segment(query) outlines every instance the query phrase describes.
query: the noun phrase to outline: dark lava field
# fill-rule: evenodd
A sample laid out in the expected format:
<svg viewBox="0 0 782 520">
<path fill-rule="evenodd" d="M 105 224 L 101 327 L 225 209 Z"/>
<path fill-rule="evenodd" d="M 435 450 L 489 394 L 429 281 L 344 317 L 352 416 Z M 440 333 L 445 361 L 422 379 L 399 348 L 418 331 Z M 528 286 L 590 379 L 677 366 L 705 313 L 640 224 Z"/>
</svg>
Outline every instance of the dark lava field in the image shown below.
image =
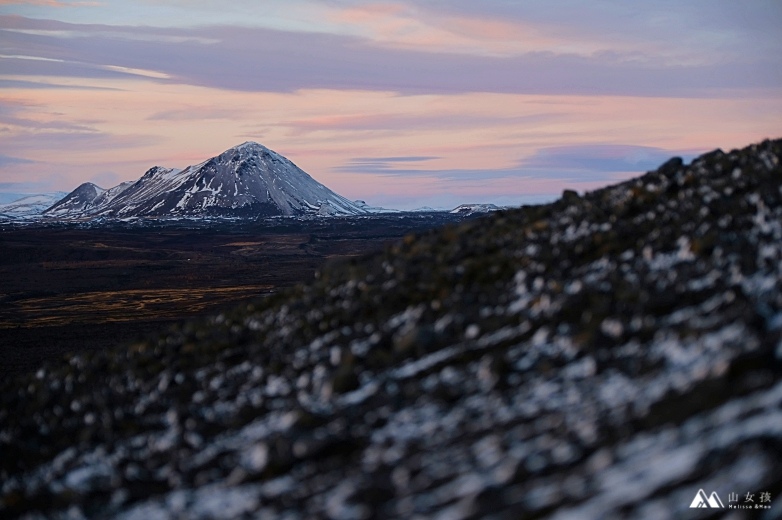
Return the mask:
<svg viewBox="0 0 782 520">
<path fill-rule="evenodd" d="M 403 215 L 320 219 L 265 219 L 257 221 L 135 221 L 131 223 L 8 225 L 0 228 L 0 377 L 37 368 L 44 359 L 55 358 L 69 351 L 99 348 L 161 334 L 169 325 L 258 298 L 282 288 L 312 280 L 315 270 L 326 263 L 382 249 L 390 241 L 397 240 L 407 234 L 462 221 L 462 217 L 441 212 Z"/>
<path fill-rule="evenodd" d="M 0 383 L 0 518 L 115 518 L 124 520 L 253 518 L 620 519 L 782 518 L 782 139 L 731 151 L 716 150 L 687 164 L 676 158 L 635 179 L 582 195 L 568 191 L 555 203 L 499 212 L 454 226 L 412 234 L 368 256 L 345 258 L 358 252 L 350 243 L 319 241 L 307 248 L 344 258 L 322 266 L 308 283 L 282 288 L 269 297 L 190 321 L 133 344 L 86 349 Z M 264 241 L 240 236 L 215 241 L 249 263 L 256 246 L 226 245 Z M 212 252 L 204 246 L 169 259 L 178 265 Z M 207 266 L 214 281 L 193 287 L 221 287 L 219 266 Z M 245 280 L 257 288 L 271 284 L 262 276 Z M 306 246 L 289 260 L 306 260 Z"/>
</svg>

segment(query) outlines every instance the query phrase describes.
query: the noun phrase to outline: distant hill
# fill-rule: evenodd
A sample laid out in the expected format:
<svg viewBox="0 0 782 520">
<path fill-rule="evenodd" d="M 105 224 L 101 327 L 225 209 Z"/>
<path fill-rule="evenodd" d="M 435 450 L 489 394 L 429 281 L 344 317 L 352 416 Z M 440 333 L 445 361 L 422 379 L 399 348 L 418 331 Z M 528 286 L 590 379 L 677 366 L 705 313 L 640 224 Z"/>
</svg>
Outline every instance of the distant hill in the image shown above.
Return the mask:
<svg viewBox="0 0 782 520">
<path fill-rule="evenodd" d="M 53 193 L 24 195 L 13 196 L 13 200 L 0 205 L 0 218 L 4 217 L 16 219 L 33 217 L 41 215 L 44 211 L 67 194 L 64 192 L 57 192 Z"/>
<path fill-rule="evenodd" d="M 555 203 L 490 213 L 486 217 L 407 238 L 375 256 L 327 266 L 314 282 L 200 322 L 193 322 L 129 349 L 111 348 L 81 353 L 22 378 L 0 381 L 0 516 L 152 518 L 562 518 L 566 519 L 695 517 L 691 504 L 719 508 L 733 496 L 769 494 L 767 518 L 779 517 L 782 432 L 782 139 L 728 152 L 714 151 L 686 164 L 676 157 L 643 176 L 580 196 L 571 190 Z"/>
<path fill-rule="evenodd" d="M 501 208 L 493 204 L 462 204 L 450 211 L 451 213 L 467 215 L 487 213 L 500 210 Z"/>
</svg>

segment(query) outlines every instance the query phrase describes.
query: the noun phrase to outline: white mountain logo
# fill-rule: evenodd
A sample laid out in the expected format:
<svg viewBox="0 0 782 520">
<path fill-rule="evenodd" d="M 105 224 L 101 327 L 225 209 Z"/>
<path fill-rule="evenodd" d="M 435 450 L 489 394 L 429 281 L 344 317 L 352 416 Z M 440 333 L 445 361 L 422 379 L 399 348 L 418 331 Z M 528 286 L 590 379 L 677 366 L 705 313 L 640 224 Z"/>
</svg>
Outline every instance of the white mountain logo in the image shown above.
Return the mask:
<svg viewBox="0 0 782 520">
<path fill-rule="evenodd" d="M 724 505 L 720 498 L 715 491 L 709 496 L 707 496 L 703 489 L 699 489 L 698 493 L 695 496 L 689 508 L 724 508 Z"/>
</svg>

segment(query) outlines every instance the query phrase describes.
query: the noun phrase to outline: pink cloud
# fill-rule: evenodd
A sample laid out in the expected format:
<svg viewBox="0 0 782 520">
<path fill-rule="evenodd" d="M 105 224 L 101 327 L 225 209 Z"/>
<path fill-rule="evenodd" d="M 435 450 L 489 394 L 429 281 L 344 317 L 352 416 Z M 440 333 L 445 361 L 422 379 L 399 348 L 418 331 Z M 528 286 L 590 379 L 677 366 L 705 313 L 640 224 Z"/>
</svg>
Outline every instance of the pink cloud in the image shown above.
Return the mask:
<svg viewBox="0 0 782 520">
<path fill-rule="evenodd" d="M 330 20 L 338 24 L 347 25 L 350 31 L 368 38 L 376 44 L 390 47 L 414 49 L 419 51 L 457 53 L 498 56 L 511 56 L 533 51 L 557 50 L 567 43 L 548 35 L 538 27 L 520 20 L 511 21 L 473 14 L 466 16 L 449 13 L 408 3 L 372 3 L 351 6 L 331 13 Z M 570 51 L 588 54 L 597 49 L 581 41 L 580 46 L 569 44 Z"/>
<path fill-rule="evenodd" d="M 335 115 L 319 116 L 306 119 L 295 120 L 287 122 L 288 126 L 305 129 L 319 130 L 328 129 L 353 129 L 376 128 L 389 120 L 391 116 L 378 114 L 366 115 L 363 114 L 359 115 Z"/>
<path fill-rule="evenodd" d="M 570 146 L 564 151 L 602 150 L 594 146 L 622 144 L 664 150 L 727 148 L 742 146 L 777 133 L 782 102 L 773 92 L 764 97 L 749 96 L 738 99 L 682 99 L 657 97 L 540 95 L 473 93 L 405 95 L 365 90 L 301 89 L 289 93 L 230 90 L 157 81 L 149 78 L 98 78 L 88 84 L 105 90 L 81 91 L 85 78 L 59 78 L 64 88 L 53 90 L 7 88 L 5 99 L 17 111 L 0 115 L 34 123 L 30 127 L 1 125 L 0 154 L 35 161 L 0 172 L 0 182 L 50 182 L 55 189 L 68 189 L 105 172 L 116 172 L 116 178 L 136 179 L 150 166 L 183 167 L 203 160 L 245 140 L 256 140 L 285 155 L 327 186 L 347 196 L 390 207 L 447 206 L 468 201 L 509 204 L 556 196 L 566 187 L 588 190 L 617 179 L 612 173 L 563 171 L 562 164 L 538 164 L 535 170 L 522 162 L 546 148 Z M 424 162 L 400 161 L 391 168 L 408 172 L 338 170 L 353 158 L 432 157 Z M 606 148 L 608 159 L 621 158 L 626 149 Z M 92 129 L 90 133 L 79 131 L 79 125 Z"/>
</svg>

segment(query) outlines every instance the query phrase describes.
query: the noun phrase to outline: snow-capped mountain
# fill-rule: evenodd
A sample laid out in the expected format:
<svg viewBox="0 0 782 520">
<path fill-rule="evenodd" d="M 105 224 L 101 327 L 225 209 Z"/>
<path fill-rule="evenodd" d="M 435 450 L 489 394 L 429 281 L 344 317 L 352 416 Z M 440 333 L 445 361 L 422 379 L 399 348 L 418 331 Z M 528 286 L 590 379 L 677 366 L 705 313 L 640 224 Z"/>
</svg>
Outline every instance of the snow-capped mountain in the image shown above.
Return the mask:
<svg viewBox="0 0 782 520">
<path fill-rule="evenodd" d="M 242 217 L 315 214 L 320 215 L 346 215 L 367 213 L 366 209 L 320 184 L 285 157 L 255 142 L 245 142 L 199 164 L 180 170 L 156 166 L 147 171 L 139 180 L 122 184 L 106 191 L 90 183 L 83 184 L 45 212 L 46 216 L 65 218 L 90 218 L 97 217 L 126 218 L 130 217 L 231 216 Z"/>
<path fill-rule="evenodd" d="M 67 194 L 64 192 L 54 192 L 56 193 L 39 194 L 23 196 L 11 202 L 0 205 L 0 217 L 15 219 L 39 216 L 44 211 Z"/>
<path fill-rule="evenodd" d="M 500 210 L 501 208 L 493 204 L 463 204 L 450 211 L 450 213 L 455 214 L 470 215 L 478 213 L 487 213 Z"/>
</svg>

